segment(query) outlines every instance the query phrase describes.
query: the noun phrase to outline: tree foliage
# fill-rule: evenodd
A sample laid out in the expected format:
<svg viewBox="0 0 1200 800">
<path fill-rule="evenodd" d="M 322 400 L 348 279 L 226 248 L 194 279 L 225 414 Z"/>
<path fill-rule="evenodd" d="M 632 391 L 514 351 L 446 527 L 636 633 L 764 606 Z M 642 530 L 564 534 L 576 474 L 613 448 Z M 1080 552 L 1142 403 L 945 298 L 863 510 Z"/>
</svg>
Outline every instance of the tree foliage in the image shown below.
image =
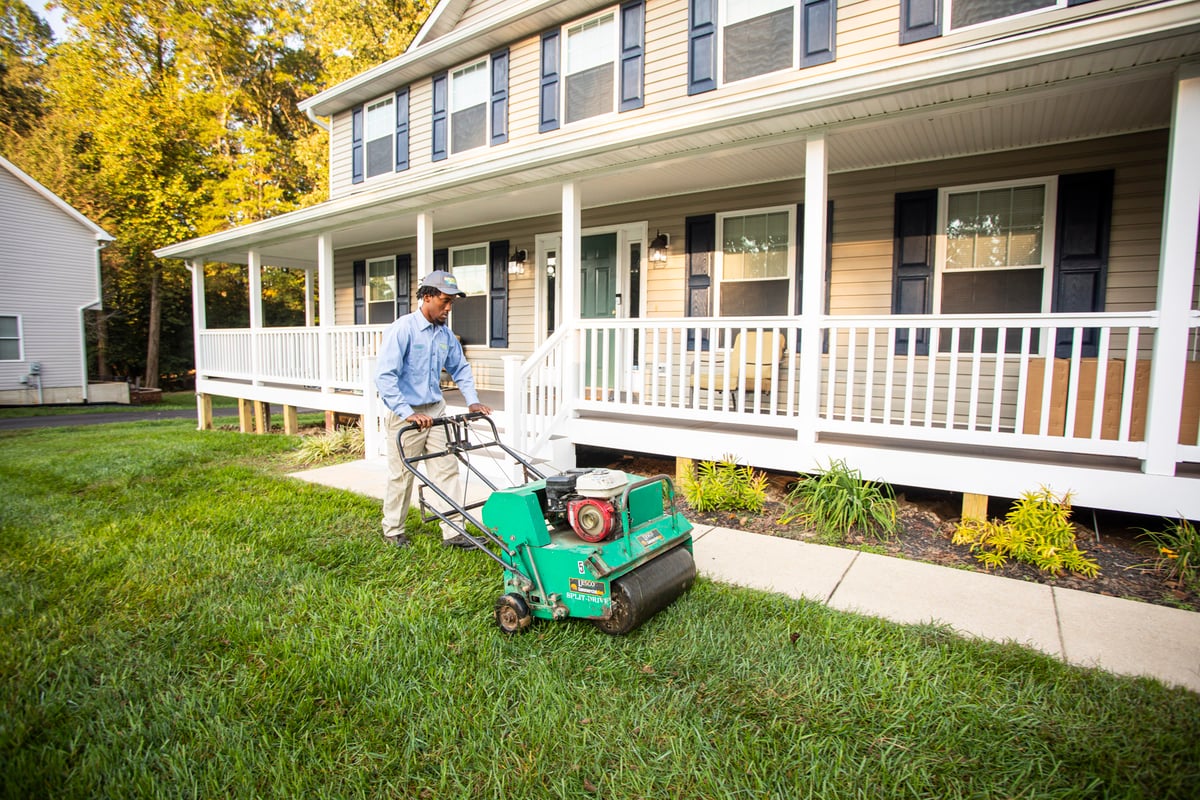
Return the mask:
<svg viewBox="0 0 1200 800">
<path fill-rule="evenodd" d="M 19 0 L 0 0 L 0 114 L 7 156 L 117 238 L 101 256 L 105 306 L 92 331 L 101 376 L 136 378 L 156 387 L 160 376 L 185 373 L 193 360 L 190 279 L 182 264 L 156 260 L 152 251 L 164 245 L 294 210 L 324 200 L 327 189 L 327 134 L 297 110 L 298 100 L 403 51 L 427 14 L 430 3 L 383 0 L 349 3 L 328 0 L 215 0 L 201 4 L 185 0 L 58 0 L 69 29 L 64 41 L 53 43 L 48 27 Z M 277 270 L 264 277 L 264 311 L 267 323 L 303 324 L 303 274 Z M 209 296 L 210 322 L 238 324 L 246 307 L 245 270 L 208 266 L 221 297 Z"/>
</svg>

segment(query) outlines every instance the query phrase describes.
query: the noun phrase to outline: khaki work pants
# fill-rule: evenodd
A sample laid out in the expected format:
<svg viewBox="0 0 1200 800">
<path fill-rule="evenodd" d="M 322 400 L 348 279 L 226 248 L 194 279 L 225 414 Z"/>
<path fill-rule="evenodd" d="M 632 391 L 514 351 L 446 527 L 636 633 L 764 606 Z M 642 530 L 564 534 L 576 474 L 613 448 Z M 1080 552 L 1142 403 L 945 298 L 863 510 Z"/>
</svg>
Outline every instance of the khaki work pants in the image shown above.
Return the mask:
<svg viewBox="0 0 1200 800">
<path fill-rule="evenodd" d="M 389 480 L 385 490 L 382 525 L 384 536 L 403 534 L 405 519 L 412 502 L 414 477 L 403 462 L 397 442 L 397 435 L 408 423 L 393 413 L 389 413 L 386 419 Z M 458 460 L 452 456 L 421 461 L 418 468 L 449 496 L 461 502 L 462 492 L 460 486 Z M 436 425 L 426 430 L 414 430 L 406 432 L 403 439 L 404 453 L 409 456 L 446 450 L 445 427 Z M 446 414 L 444 401 L 432 404 L 414 407 L 414 412 L 437 418 Z M 436 510 L 448 510 L 445 502 L 428 488 L 425 493 L 426 502 Z M 442 522 L 441 526 L 443 539 L 450 539 L 458 533 Z"/>
</svg>

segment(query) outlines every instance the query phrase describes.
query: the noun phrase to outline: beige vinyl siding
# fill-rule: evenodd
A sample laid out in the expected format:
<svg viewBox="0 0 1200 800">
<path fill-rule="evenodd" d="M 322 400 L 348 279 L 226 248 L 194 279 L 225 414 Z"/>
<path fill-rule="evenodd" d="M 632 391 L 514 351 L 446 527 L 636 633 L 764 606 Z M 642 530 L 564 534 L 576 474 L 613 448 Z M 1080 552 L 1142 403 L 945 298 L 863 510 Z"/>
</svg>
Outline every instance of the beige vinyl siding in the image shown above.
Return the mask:
<svg viewBox="0 0 1200 800">
<path fill-rule="evenodd" d="M 352 181 L 352 111 L 348 110 L 334 115 L 331 122 L 330 175 L 330 197 L 336 198 L 353 191 L 355 187 Z"/>
<path fill-rule="evenodd" d="M 539 100 L 540 72 L 540 36 L 519 41 L 510 47 L 509 96 L 509 145 L 514 145 L 537 136 L 540 115 Z"/>
<path fill-rule="evenodd" d="M 501 12 L 502 7 L 508 4 L 506 0 L 474 0 L 464 11 L 454 28 L 464 27 Z"/>
<path fill-rule="evenodd" d="M 688 20 L 687 3 L 676 0 L 669 2 L 657 2 L 651 0 L 647 3 L 646 18 L 645 110 L 650 108 L 651 114 L 669 104 L 685 102 L 687 98 L 688 46 Z"/>
</svg>

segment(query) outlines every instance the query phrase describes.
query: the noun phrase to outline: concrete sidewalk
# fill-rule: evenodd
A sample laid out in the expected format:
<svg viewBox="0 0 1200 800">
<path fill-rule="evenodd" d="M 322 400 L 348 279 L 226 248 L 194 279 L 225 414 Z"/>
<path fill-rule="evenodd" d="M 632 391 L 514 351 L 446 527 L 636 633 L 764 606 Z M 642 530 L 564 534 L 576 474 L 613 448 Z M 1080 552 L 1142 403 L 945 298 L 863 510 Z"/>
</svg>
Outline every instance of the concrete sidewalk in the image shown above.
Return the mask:
<svg viewBox="0 0 1200 800">
<path fill-rule="evenodd" d="M 1046 653 L 1074 665 L 1097 667 L 1119 674 L 1147 676 L 1200 693 L 1200 613 L 861 552 L 699 524 L 693 532 L 695 560 L 700 574 L 710 579 L 822 603 L 836 609 L 875 616 L 904 624 L 943 623 L 962 635 L 998 641 L 1012 641 Z M 383 461 L 360 461 L 295 473 L 294 478 L 381 498 L 387 473 Z"/>
</svg>

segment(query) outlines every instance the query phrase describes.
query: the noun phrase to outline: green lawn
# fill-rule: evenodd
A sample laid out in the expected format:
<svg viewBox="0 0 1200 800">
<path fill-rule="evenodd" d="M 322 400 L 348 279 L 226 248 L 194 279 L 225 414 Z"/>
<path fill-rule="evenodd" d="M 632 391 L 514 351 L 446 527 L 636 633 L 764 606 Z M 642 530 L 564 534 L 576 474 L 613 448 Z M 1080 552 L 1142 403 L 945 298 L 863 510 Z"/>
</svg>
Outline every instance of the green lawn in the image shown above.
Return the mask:
<svg viewBox="0 0 1200 800">
<path fill-rule="evenodd" d="M 105 797 L 720 798 L 1193 797 L 1200 782 L 1200 696 L 1153 682 L 1075 668 L 1015 646 L 966 641 L 931 626 L 906 627 L 701 580 L 686 596 L 627 638 L 611 638 L 583 623 L 536 623 L 532 633 L 505 638 L 490 621 L 502 576 L 481 553 L 445 551 L 427 534 L 406 552 L 389 549 L 378 539 L 378 502 L 284 478 L 292 437 L 193 431 L 194 421 L 178 421 L 0 433 L 0 683 L 0 783 L 5 797 Z"/>
</svg>

